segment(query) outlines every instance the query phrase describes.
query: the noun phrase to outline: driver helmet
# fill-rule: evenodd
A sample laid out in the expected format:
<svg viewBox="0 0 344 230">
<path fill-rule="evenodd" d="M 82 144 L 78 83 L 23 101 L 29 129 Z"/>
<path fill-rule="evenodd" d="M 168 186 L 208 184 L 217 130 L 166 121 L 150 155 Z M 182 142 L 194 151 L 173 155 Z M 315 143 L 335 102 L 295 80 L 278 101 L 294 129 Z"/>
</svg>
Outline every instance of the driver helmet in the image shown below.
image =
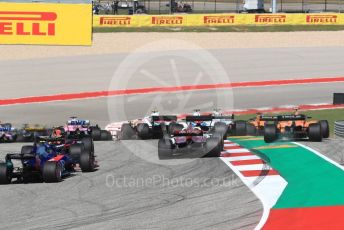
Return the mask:
<svg viewBox="0 0 344 230">
<path fill-rule="evenodd" d="M 53 130 L 52 136 L 56 138 L 62 137 L 62 131 L 59 129 L 57 128 Z"/>
<path fill-rule="evenodd" d="M 294 107 L 294 115 L 299 115 L 299 107 Z"/>
<path fill-rule="evenodd" d="M 220 116 L 221 114 L 219 109 L 214 109 L 213 114 L 211 115 L 216 116 Z"/>
<path fill-rule="evenodd" d="M 201 114 L 200 115 L 200 111 L 201 110 L 198 109 L 194 110 L 193 116 L 200 116 Z"/>
</svg>

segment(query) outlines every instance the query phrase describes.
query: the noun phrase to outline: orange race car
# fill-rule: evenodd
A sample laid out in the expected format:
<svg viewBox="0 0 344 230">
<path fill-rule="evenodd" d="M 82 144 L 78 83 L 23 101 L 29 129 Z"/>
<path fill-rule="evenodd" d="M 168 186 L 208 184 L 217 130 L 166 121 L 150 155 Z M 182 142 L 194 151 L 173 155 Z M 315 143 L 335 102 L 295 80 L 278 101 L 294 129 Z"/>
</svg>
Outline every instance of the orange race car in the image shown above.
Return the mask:
<svg viewBox="0 0 344 230">
<path fill-rule="evenodd" d="M 244 136 L 249 135 L 251 136 L 264 135 L 264 127 L 266 122 L 271 121 L 272 121 L 272 117 L 263 115 L 261 113 L 257 113 L 255 118 L 253 118 L 247 121 L 239 120 L 234 122 L 232 134 L 236 136 Z"/>
<path fill-rule="evenodd" d="M 291 115 L 283 115 L 271 116 L 269 120 L 265 123 L 264 128 L 264 138 L 265 142 L 269 143 L 274 141 L 278 139 L 307 139 L 313 141 L 321 142 L 323 138 L 329 138 L 329 125 L 327 120 L 319 120 L 321 121 L 313 120 L 307 120 L 312 118 L 302 114 L 295 113 Z"/>
</svg>

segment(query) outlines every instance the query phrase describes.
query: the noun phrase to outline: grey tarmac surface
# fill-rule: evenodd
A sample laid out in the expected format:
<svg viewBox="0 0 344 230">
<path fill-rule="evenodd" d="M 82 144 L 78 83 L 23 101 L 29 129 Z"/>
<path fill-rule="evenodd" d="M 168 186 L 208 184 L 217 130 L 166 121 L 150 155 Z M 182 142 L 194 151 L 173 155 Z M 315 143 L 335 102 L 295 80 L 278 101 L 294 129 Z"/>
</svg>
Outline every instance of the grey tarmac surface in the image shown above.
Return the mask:
<svg viewBox="0 0 344 230">
<path fill-rule="evenodd" d="M 203 111 L 210 111 L 214 108 L 220 108 L 224 110 L 239 109 L 276 107 L 286 105 L 313 104 L 318 103 L 332 103 L 332 92 L 342 92 L 344 87 L 344 83 L 333 83 L 329 84 L 301 85 L 234 89 L 233 92 L 229 89 L 219 90 L 196 91 L 162 94 L 149 94 L 143 95 L 121 96 L 83 100 L 66 101 L 7 106 L 0 106 L 1 121 L 11 122 L 18 126 L 24 123 L 42 123 L 48 125 L 62 125 L 71 116 L 90 119 L 92 123 L 97 123 L 103 127 L 111 122 L 122 121 L 139 118 L 151 113 L 152 109 L 158 109 L 161 113 L 168 114 L 192 113 L 194 109 L 200 109 Z"/>
<path fill-rule="evenodd" d="M 315 143 L 317 142 L 312 143 L 308 142 L 302 143 L 303 144 L 310 147 L 328 157 L 338 163 L 344 166 L 344 139 L 342 138 L 337 137 L 331 139 L 325 140 L 321 143 Z"/>
<path fill-rule="evenodd" d="M 157 141 L 125 141 L 123 142 L 97 142 L 95 148 L 100 166 L 98 171 L 91 173 L 84 173 L 78 172 L 58 184 L 35 183 L 31 184 L 15 184 L 0 186 L 0 200 L 1 204 L 0 229 L 136 229 L 253 229 L 260 219 L 262 214 L 262 207 L 260 202 L 228 168 L 220 159 L 209 158 L 195 159 L 187 162 L 182 160 L 173 160 L 166 164 L 157 164 Z M 20 150 L 21 144 L 0 144 L 1 159 L 5 153 Z M 135 149 L 135 155 L 126 148 L 130 145 Z M 147 148 L 142 147 L 148 144 L 154 151 L 147 152 Z M 150 161 L 142 160 L 141 155 L 149 156 Z"/>
<path fill-rule="evenodd" d="M 204 50 L 183 50 L 177 51 L 145 53 L 136 59 L 125 59 L 128 54 L 117 54 L 67 57 L 14 61 L 0 61 L 0 74 L 2 87 L 1 98 L 13 98 L 42 95 L 51 95 L 65 93 L 74 93 L 92 91 L 100 91 L 112 89 L 137 88 L 164 86 L 172 86 L 232 82 L 257 81 L 279 79 L 293 79 L 343 76 L 342 64 L 344 60 L 343 53 L 344 47 L 326 47 L 322 48 L 276 48 L 254 49 L 233 49 L 209 50 L 209 58 L 203 59 L 201 63 L 195 63 Z M 136 68 L 131 74 L 123 76 L 114 73 L 120 68 L 125 71 Z M 220 66 L 227 74 L 227 78 L 214 71 L 206 72 Z M 124 78 L 129 79 L 126 84 L 120 81 Z M 202 68 L 202 74 L 199 78 L 200 70 Z M 128 64 L 123 67 L 123 63 Z"/>
</svg>

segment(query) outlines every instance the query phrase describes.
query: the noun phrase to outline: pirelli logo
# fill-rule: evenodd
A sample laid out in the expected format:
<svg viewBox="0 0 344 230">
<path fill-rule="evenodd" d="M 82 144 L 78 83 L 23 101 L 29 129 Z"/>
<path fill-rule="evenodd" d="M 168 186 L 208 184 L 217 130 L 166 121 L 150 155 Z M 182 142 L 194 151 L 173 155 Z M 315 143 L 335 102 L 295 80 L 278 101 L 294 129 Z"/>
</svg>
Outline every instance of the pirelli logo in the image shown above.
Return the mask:
<svg viewBox="0 0 344 230">
<path fill-rule="evenodd" d="M 255 22 L 258 23 L 265 23 L 263 24 L 269 23 L 273 24 L 280 23 L 285 23 L 286 21 L 286 15 L 255 15 Z"/>
<path fill-rule="evenodd" d="M 11 35 L 34 36 L 55 36 L 56 31 L 55 30 L 55 23 L 57 19 L 57 14 L 54 12 L 28 12 L 6 11 L 0 11 L 0 35 Z"/>
<path fill-rule="evenodd" d="M 235 16 L 204 16 L 204 24 L 233 24 L 235 19 Z"/>
<path fill-rule="evenodd" d="M 131 17 L 100 17 L 100 25 L 130 25 L 131 23 Z"/>
<path fill-rule="evenodd" d="M 312 24 L 322 24 L 333 23 L 337 23 L 337 15 L 307 15 L 306 18 L 306 22 Z"/>
<path fill-rule="evenodd" d="M 169 17 L 165 16 L 156 16 L 152 17 L 152 24 L 155 25 L 182 25 L 184 20 L 184 18 L 180 16 Z"/>
</svg>

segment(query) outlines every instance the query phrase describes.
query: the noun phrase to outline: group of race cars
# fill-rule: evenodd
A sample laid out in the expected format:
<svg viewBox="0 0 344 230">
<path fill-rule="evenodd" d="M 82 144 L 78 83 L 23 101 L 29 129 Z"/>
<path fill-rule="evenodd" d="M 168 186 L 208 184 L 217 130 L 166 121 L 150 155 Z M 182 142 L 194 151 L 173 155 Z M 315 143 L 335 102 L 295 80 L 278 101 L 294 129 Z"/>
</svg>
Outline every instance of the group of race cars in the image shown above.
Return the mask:
<svg viewBox="0 0 344 230">
<path fill-rule="evenodd" d="M 4 162 L 0 163 L 0 184 L 9 184 L 15 177 L 19 182 L 42 181 L 49 183 L 61 181 L 63 177 L 67 176 L 76 171 L 80 168 L 82 172 L 93 172 L 98 166 L 95 157 L 94 145 L 93 141 L 103 140 L 101 141 L 112 140 L 110 132 L 100 129 L 98 125 L 92 127 L 89 120 L 81 120 L 73 117 L 63 126 L 49 128 L 37 126 L 30 127 L 26 125 L 21 129 L 17 130 L 10 124 L 0 124 L 0 133 L 1 141 L 6 142 L 33 142 L 32 144 L 22 146 L 20 153 L 8 153 L 5 158 Z"/>
<path fill-rule="evenodd" d="M 4 162 L 0 163 L 0 184 L 9 184 L 14 177 L 19 181 L 27 182 L 33 180 L 37 180 L 45 182 L 60 182 L 62 178 L 80 169 L 83 172 L 93 172 L 98 166 L 95 157 L 94 145 L 93 141 L 119 139 L 117 140 L 158 139 L 158 155 L 161 160 L 176 158 L 213 157 L 220 157 L 224 147 L 224 141 L 229 136 L 264 136 L 265 142 L 269 143 L 279 140 L 298 140 L 321 141 L 329 136 L 329 123 L 325 120 L 310 120 L 311 118 L 299 113 L 297 108 L 292 114 L 267 116 L 259 113 L 253 118 L 247 121 L 235 120 L 234 115 L 225 115 L 216 109 L 211 113 L 201 114 L 198 109 L 191 115 L 187 115 L 182 118 L 172 115 L 160 115 L 158 111 L 153 111 L 151 115 L 144 118 L 126 122 L 114 123 L 101 130 L 98 125 L 92 127 L 89 120 L 81 120 L 73 117 L 63 126 L 51 128 L 25 125 L 22 129 L 14 129 L 10 123 L 0 124 L 0 141 L 5 142 L 33 142 L 33 144 L 23 146 L 20 153 L 7 153 Z M 13 161 L 19 162 L 19 166 L 15 165 Z"/>
<path fill-rule="evenodd" d="M 173 115 L 160 115 L 157 111 L 153 111 L 151 115 L 144 118 L 131 121 L 124 123 L 114 123 L 107 128 L 116 139 L 124 140 L 137 139 L 159 139 L 158 144 L 158 155 L 160 160 L 173 158 L 194 157 L 220 157 L 224 146 L 224 140 L 229 136 L 264 136 L 265 142 L 270 143 L 279 140 L 297 140 L 322 141 L 323 138 L 329 138 L 329 125 L 327 120 L 309 120 L 312 118 L 300 113 L 296 107 L 294 113 L 287 115 L 277 115 L 269 116 L 258 113 L 255 118 L 246 121 L 234 119 L 234 115 L 224 115 L 216 108 L 212 113 L 202 114 L 197 109 L 192 115 L 188 115 L 181 119 Z"/>
</svg>

